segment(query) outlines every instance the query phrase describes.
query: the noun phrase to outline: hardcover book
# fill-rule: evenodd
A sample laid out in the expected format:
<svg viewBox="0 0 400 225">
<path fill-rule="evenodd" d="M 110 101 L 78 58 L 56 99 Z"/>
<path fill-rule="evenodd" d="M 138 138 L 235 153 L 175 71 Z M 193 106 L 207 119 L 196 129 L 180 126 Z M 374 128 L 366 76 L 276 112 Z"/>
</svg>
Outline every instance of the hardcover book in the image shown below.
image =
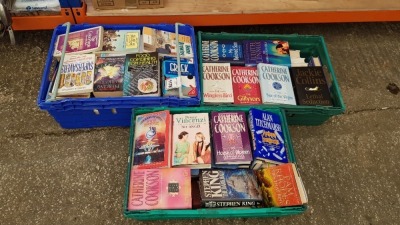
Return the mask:
<svg viewBox="0 0 400 225">
<path fill-rule="evenodd" d="M 245 63 L 246 66 L 257 66 L 257 64 L 262 63 L 273 64 L 278 65 L 291 66 L 291 61 L 289 48 L 289 44 L 287 41 L 277 40 L 253 40 L 249 41 L 243 41 L 243 44 Z"/>
<path fill-rule="evenodd" d="M 308 201 L 306 192 L 302 181 L 295 166 L 295 164 L 291 163 L 280 165 L 273 167 L 262 169 L 256 172 L 257 177 L 260 184 L 261 190 L 263 196 L 264 202 L 267 207 L 278 207 L 297 206 L 307 204 Z"/>
<path fill-rule="evenodd" d="M 323 67 L 292 67 L 290 71 L 291 71 L 292 78 L 294 85 L 295 90 L 297 97 L 297 103 L 300 105 L 310 105 L 314 106 L 317 105 L 328 106 L 332 106 L 332 102 L 327 82 L 325 78 L 326 77 L 322 68 Z"/>
<path fill-rule="evenodd" d="M 128 204 L 128 210 L 142 210 L 165 209 L 189 209 L 192 207 L 191 186 L 190 168 L 169 168 L 167 169 L 143 169 L 139 170 L 135 169 L 131 170 L 129 191 Z"/>
<path fill-rule="evenodd" d="M 253 152 L 253 156 L 254 160 L 251 167 L 254 169 L 258 169 L 263 166 L 261 165 L 265 162 L 276 164 L 280 164 L 287 163 L 288 161 L 287 153 L 285 143 L 285 139 L 284 134 L 282 128 L 282 124 L 279 115 L 268 111 L 252 108 L 249 111 L 248 122 L 251 136 L 252 140 Z"/>
<path fill-rule="evenodd" d="M 200 191 L 203 207 L 208 208 L 233 207 L 256 207 L 262 205 L 262 198 L 260 189 L 253 171 L 248 169 L 224 170 L 214 170 L 203 170 L 200 175 Z"/>
<path fill-rule="evenodd" d="M 261 97 L 259 79 L 257 71 L 257 68 L 253 67 L 233 67 L 232 65 L 231 69 L 233 88 L 234 100 L 234 104 L 241 104 L 245 105 L 254 104 L 262 104 Z"/>
<path fill-rule="evenodd" d="M 211 115 L 212 122 L 211 125 L 214 146 L 215 164 L 250 164 L 252 160 L 252 151 L 250 143 L 248 128 L 247 127 L 246 116 L 244 112 L 212 112 Z"/>
<path fill-rule="evenodd" d="M 171 147 L 171 116 L 169 110 L 162 111 L 139 115 L 136 117 L 135 126 L 135 130 L 133 148 L 133 157 L 132 168 L 136 169 L 151 168 L 161 168 L 170 167 Z"/>
<path fill-rule="evenodd" d="M 127 52 L 132 53 L 138 53 L 140 48 L 140 30 L 106 30 L 104 31 L 103 40 L 102 51 L 116 53 L 116 52 L 127 53 Z"/>
<path fill-rule="evenodd" d="M 85 95 L 89 94 L 93 91 L 93 87 L 95 56 L 94 54 L 69 54 L 65 56 L 64 61 L 62 66 L 61 71 L 58 89 L 56 96 L 58 97 L 62 96 L 79 95 Z"/>
<path fill-rule="evenodd" d="M 176 34 L 171 32 L 155 29 L 148 27 L 143 27 L 143 42 L 144 46 L 143 48 L 144 52 L 156 52 L 164 54 L 173 55 L 177 55 L 177 52 L 180 52 L 180 56 L 185 57 L 194 57 L 192 46 L 192 42 L 191 37 L 186 35 L 180 34 L 178 36 L 179 46 L 176 46 Z"/>
<path fill-rule="evenodd" d="M 188 97 L 196 97 L 198 93 L 196 82 L 195 71 L 193 63 L 187 60 L 181 60 L 180 65 L 181 76 L 179 80 L 178 71 L 178 64 L 176 59 L 171 59 L 169 60 L 163 60 L 162 65 L 162 72 L 164 80 L 163 91 L 163 96 L 179 96 L 179 87 L 181 87 L 182 95 Z"/>
<path fill-rule="evenodd" d="M 210 63 L 218 62 L 225 63 L 229 63 L 232 65 L 244 65 L 243 49 L 241 41 L 232 41 L 212 40 L 202 41 L 202 56 L 203 62 Z"/>
<path fill-rule="evenodd" d="M 95 97 L 117 97 L 123 95 L 123 80 L 124 74 L 125 56 L 121 56 L 119 57 L 97 57 L 95 68 L 94 85 L 93 89 L 94 89 L 93 93 Z"/>
<path fill-rule="evenodd" d="M 234 103 L 232 80 L 231 71 L 229 63 L 203 63 L 203 98 L 205 103 Z"/>
<path fill-rule="evenodd" d="M 172 140 L 173 144 L 172 155 L 172 165 L 178 167 L 187 167 L 199 169 L 206 168 L 211 168 L 211 160 L 212 148 L 210 138 L 209 117 L 208 113 L 191 113 L 187 114 L 173 114 L 173 135 Z"/>
<path fill-rule="evenodd" d="M 103 31 L 103 27 L 100 26 L 69 33 L 67 43 L 66 49 L 65 53 L 89 53 L 101 50 L 102 49 Z M 65 34 L 62 34 L 57 37 L 53 56 L 58 58 L 61 57 L 62 52 L 65 39 Z"/>
<path fill-rule="evenodd" d="M 127 54 L 126 57 L 123 91 L 123 96 L 161 96 L 160 87 L 160 80 L 159 65 L 158 54 L 155 52 L 151 53 L 141 53 Z"/>
<path fill-rule="evenodd" d="M 296 105 L 296 101 L 293 88 L 289 70 L 288 66 L 283 66 L 275 65 L 260 63 L 257 67 L 259 78 L 261 94 L 262 102 L 265 104 L 281 104 Z"/>
</svg>

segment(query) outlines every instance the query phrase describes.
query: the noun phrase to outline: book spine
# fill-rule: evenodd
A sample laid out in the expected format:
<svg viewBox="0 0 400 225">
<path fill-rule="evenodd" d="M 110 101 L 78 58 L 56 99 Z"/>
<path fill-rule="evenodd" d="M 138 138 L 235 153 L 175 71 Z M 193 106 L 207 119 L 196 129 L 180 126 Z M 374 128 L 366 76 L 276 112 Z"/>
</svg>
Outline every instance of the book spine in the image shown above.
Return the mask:
<svg viewBox="0 0 400 225">
<path fill-rule="evenodd" d="M 262 205 L 262 201 L 260 200 L 215 200 L 202 200 L 202 208 L 212 208 L 237 207 L 259 207 Z"/>
</svg>

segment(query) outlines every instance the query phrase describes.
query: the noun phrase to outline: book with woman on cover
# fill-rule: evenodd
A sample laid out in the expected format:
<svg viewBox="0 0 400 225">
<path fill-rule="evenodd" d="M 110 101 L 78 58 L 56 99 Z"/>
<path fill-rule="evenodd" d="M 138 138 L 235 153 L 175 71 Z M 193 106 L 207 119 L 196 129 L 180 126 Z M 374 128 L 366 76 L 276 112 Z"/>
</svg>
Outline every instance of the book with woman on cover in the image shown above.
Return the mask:
<svg viewBox="0 0 400 225">
<path fill-rule="evenodd" d="M 208 113 L 190 113 L 186 114 L 173 114 L 173 135 L 172 140 L 173 144 L 172 153 L 172 166 L 179 167 L 187 167 L 199 169 L 204 168 L 211 168 L 211 161 L 212 147 L 210 141 L 210 137 L 209 118 Z"/>
<path fill-rule="evenodd" d="M 136 117 L 133 150 L 133 157 L 132 168 L 138 169 L 149 168 L 161 168 L 170 167 L 170 162 L 171 144 L 170 140 L 171 128 L 171 116 L 169 110 L 161 111 L 139 115 Z"/>
</svg>

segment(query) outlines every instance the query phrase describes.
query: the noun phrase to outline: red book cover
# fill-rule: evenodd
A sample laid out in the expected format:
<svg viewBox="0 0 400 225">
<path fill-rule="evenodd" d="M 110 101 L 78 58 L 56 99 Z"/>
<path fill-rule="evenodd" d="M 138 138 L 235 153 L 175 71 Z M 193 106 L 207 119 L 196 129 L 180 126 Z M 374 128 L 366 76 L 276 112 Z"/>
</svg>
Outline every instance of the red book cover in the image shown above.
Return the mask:
<svg viewBox="0 0 400 225">
<path fill-rule="evenodd" d="M 261 191 L 263 196 L 264 202 L 266 206 L 274 207 L 278 207 L 295 206 L 306 204 L 307 200 L 306 193 L 302 184 L 302 182 L 294 164 L 290 163 L 280 165 L 266 168 L 259 170 L 256 174 L 261 186 Z"/>
<path fill-rule="evenodd" d="M 171 143 L 171 116 L 169 110 L 162 111 L 138 115 L 136 118 L 133 148 L 133 168 L 136 169 L 161 168 L 170 167 Z"/>
<path fill-rule="evenodd" d="M 234 99 L 234 104 L 244 104 L 249 105 L 260 104 L 262 103 L 261 98 L 260 87 L 259 80 L 257 72 L 257 68 L 253 67 L 248 67 L 232 66 L 231 68 Z"/>
</svg>

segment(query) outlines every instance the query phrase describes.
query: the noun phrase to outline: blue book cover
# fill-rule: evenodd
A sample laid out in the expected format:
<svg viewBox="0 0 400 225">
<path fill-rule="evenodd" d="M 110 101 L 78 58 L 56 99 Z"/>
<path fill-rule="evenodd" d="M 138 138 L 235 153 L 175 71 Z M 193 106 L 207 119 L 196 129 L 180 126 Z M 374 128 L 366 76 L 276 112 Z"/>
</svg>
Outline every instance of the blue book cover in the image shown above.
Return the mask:
<svg viewBox="0 0 400 225">
<path fill-rule="evenodd" d="M 230 63 L 234 65 L 244 65 L 243 45 L 241 41 L 209 40 L 205 40 L 207 41 L 202 41 L 202 57 L 204 62 L 213 62 Z"/>
<path fill-rule="evenodd" d="M 287 150 L 286 152 L 284 133 L 283 135 L 282 124 L 280 118 L 278 114 L 263 110 L 253 108 L 249 110 L 248 122 L 253 143 L 253 158 L 256 160 L 260 160 L 266 162 L 277 164 L 288 163 Z"/>
<path fill-rule="evenodd" d="M 172 59 L 170 60 L 165 60 L 162 62 L 163 86 L 163 96 L 179 96 L 179 86 L 181 86 L 183 95 L 189 97 L 196 97 L 198 92 L 197 90 L 196 83 L 194 64 L 185 60 L 186 61 L 181 61 L 180 65 L 181 69 L 181 78 L 179 81 L 178 72 L 178 65 L 177 60 Z"/>
<path fill-rule="evenodd" d="M 291 66 L 291 61 L 289 49 L 289 44 L 287 41 L 275 40 L 253 40 L 249 41 L 243 41 L 244 57 L 246 66 L 255 66 L 260 63 L 274 64 L 277 65 Z"/>
</svg>

